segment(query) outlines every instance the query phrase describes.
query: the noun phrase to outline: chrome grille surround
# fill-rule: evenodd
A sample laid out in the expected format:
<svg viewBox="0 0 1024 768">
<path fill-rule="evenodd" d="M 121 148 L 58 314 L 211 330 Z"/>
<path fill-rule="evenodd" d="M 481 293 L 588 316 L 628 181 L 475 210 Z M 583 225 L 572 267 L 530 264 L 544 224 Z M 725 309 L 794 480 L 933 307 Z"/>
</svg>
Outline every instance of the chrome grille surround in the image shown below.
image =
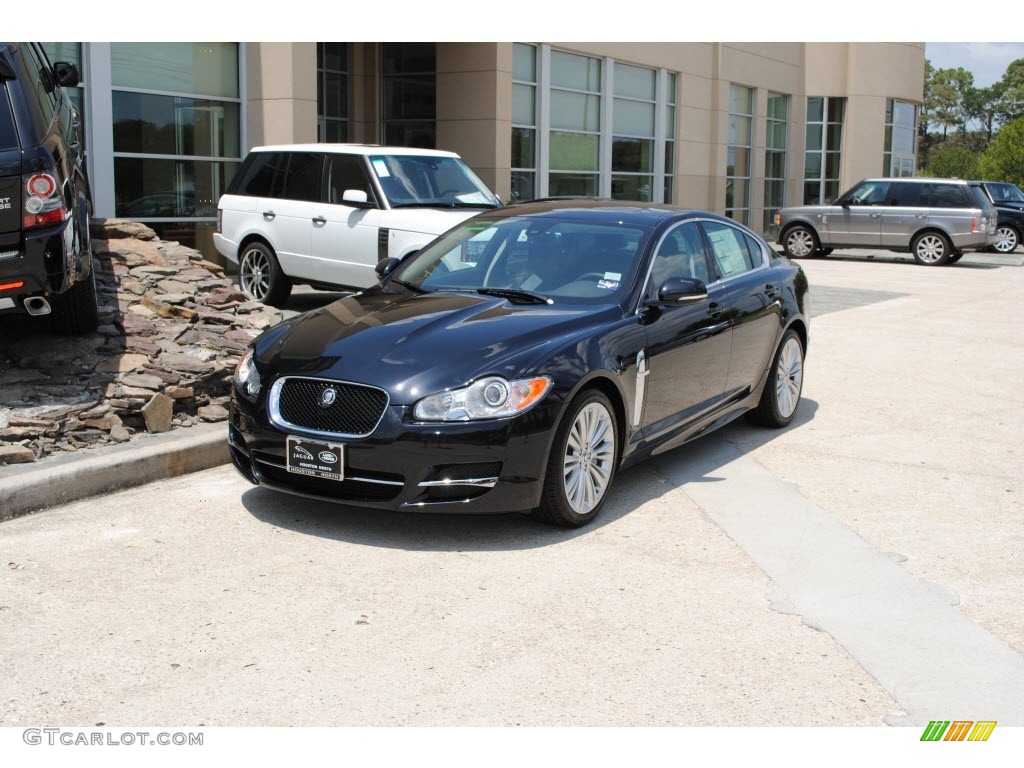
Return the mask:
<svg viewBox="0 0 1024 768">
<path fill-rule="evenodd" d="M 271 424 L 286 432 L 331 438 L 361 438 L 372 434 L 379 425 L 390 403 L 389 393 L 381 388 L 359 383 L 314 377 L 286 376 L 274 381 L 268 396 L 268 413 Z M 314 391 L 323 392 L 329 386 L 340 391 L 336 401 L 326 408 L 308 395 Z M 329 420 L 348 420 L 349 431 L 332 429 Z M 282 413 L 282 392 L 288 400 Z M 364 403 L 353 403 L 352 398 L 364 398 Z"/>
</svg>

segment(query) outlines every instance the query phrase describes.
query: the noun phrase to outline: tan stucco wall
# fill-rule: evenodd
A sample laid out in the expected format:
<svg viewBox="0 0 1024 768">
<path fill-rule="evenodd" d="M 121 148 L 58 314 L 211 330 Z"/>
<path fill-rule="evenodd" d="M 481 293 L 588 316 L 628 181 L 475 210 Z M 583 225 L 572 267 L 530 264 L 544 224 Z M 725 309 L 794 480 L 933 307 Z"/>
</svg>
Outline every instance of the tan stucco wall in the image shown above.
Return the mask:
<svg viewBox="0 0 1024 768">
<path fill-rule="evenodd" d="M 472 169 L 505 200 L 510 197 L 511 133 L 511 93 L 512 47 L 511 43 L 437 43 L 436 66 L 437 148 L 458 152 Z"/>
<path fill-rule="evenodd" d="M 316 142 L 317 116 L 316 43 L 270 43 L 250 43 L 246 45 L 248 96 L 247 125 L 249 147 L 261 145 Z"/>
</svg>

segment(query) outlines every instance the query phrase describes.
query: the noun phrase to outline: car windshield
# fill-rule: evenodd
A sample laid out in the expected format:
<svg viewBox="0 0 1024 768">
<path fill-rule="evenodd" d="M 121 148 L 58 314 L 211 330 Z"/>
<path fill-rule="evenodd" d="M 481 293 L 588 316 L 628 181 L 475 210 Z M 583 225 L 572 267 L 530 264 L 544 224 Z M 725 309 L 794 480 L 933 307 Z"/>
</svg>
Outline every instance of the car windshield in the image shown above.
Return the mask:
<svg viewBox="0 0 1024 768">
<path fill-rule="evenodd" d="M 989 183 L 986 187 L 992 199 L 996 203 L 1024 203 L 1024 193 L 1016 185 L 1009 183 Z"/>
<path fill-rule="evenodd" d="M 646 230 L 612 221 L 598 223 L 571 218 L 541 216 L 504 219 L 494 223 L 473 219 L 449 233 L 406 263 L 395 276 L 400 283 L 427 292 L 448 290 L 484 293 L 530 303 L 564 301 L 572 303 L 610 304 L 622 301 L 635 271 L 647 237 Z"/>
<path fill-rule="evenodd" d="M 391 207 L 461 207 L 492 208 L 500 205 L 500 201 L 461 159 L 455 157 L 420 155 L 389 155 L 370 155 L 369 160 Z"/>
</svg>

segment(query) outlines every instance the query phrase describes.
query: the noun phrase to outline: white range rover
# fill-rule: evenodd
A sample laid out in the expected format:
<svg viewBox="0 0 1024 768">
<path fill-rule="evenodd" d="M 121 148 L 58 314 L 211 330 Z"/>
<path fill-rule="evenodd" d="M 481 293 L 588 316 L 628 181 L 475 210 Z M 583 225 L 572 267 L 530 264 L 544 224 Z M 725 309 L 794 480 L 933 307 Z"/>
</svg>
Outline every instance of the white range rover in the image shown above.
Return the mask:
<svg viewBox="0 0 1024 768">
<path fill-rule="evenodd" d="M 354 144 L 307 144 L 257 147 L 251 150 L 218 203 L 218 230 L 213 239 L 219 253 L 238 266 L 240 287 L 265 304 L 280 306 L 287 300 L 293 284 L 299 283 L 321 288 L 365 288 L 378 282 L 374 267 L 383 259 L 405 257 L 480 210 L 501 206 L 501 201 L 454 152 Z"/>
</svg>

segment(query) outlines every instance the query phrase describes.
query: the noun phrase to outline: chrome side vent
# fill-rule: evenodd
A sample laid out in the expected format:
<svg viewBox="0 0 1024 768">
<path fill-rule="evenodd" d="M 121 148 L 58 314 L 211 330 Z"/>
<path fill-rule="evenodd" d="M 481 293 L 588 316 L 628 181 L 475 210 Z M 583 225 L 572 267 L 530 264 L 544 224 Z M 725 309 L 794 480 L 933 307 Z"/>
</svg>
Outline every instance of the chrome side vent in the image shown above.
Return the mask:
<svg viewBox="0 0 1024 768">
<path fill-rule="evenodd" d="M 389 258 L 389 228 L 379 228 L 378 235 L 378 244 L 377 242 L 378 254 L 377 259 L 380 261 Z"/>
</svg>

